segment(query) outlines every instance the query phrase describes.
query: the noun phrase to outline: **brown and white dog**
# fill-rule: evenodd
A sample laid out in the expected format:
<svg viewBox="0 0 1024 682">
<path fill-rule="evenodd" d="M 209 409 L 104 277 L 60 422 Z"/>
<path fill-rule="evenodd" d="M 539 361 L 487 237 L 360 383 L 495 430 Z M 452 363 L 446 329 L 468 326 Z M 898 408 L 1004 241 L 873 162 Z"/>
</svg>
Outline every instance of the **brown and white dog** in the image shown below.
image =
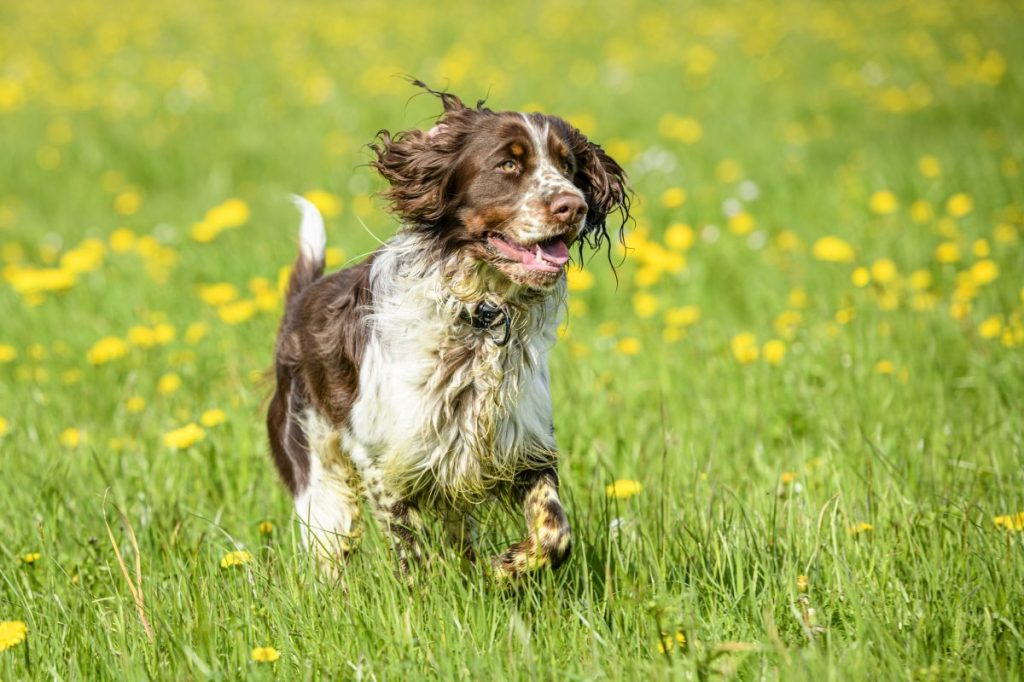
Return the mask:
<svg viewBox="0 0 1024 682">
<path fill-rule="evenodd" d="M 605 218 L 615 210 L 628 217 L 628 195 L 623 168 L 564 119 L 536 113 L 496 112 L 414 83 L 441 98 L 445 111 L 432 129 L 378 134 L 373 165 L 391 185 L 385 195 L 403 224 L 397 234 L 362 263 L 322 278 L 326 237 L 321 216 L 311 204 L 297 199 L 302 214 L 299 255 L 291 275 L 275 355 L 276 386 L 267 419 L 270 444 L 279 473 L 292 493 L 307 544 L 324 558 L 344 556 L 360 535 L 362 497 L 395 547 L 402 568 L 421 556 L 421 511 L 436 511 L 459 551 L 472 558 L 473 508 L 486 498 L 508 500 L 524 509 L 529 534 L 491 562 L 499 578 L 509 578 L 542 566 L 558 567 L 569 556 L 570 528 L 558 494 L 558 476 L 547 353 L 553 345 L 566 292 L 564 272 L 571 246 L 598 248 L 608 237 Z"/>
</svg>

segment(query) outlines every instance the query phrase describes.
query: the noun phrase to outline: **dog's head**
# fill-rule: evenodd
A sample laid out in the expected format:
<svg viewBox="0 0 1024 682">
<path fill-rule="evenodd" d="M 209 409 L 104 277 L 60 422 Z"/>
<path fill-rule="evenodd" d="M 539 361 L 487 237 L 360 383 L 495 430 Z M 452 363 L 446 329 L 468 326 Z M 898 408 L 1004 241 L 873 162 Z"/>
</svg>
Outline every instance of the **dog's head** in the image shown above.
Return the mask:
<svg viewBox="0 0 1024 682">
<path fill-rule="evenodd" d="M 440 97 L 445 111 L 431 130 L 412 130 L 392 135 L 385 130 L 379 133 L 372 164 L 391 185 L 384 195 L 407 227 L 435 238 L 447 254 L 459 250 L 496 269 L 514 283 L 534 288 L 549 288 L 560 279 L 573 244 L 598 248 L 608 240 L 607 216 L 619 210 L 623 225 L 628 217 L 629 197 L 624 170 L 596 144 L 562 118 L 538 113 L 496 112 L 484 107 L 482 101 L 469 108 L 454 94 L 433 91 L 417 81 L 413 83 Z"/>
</svg>

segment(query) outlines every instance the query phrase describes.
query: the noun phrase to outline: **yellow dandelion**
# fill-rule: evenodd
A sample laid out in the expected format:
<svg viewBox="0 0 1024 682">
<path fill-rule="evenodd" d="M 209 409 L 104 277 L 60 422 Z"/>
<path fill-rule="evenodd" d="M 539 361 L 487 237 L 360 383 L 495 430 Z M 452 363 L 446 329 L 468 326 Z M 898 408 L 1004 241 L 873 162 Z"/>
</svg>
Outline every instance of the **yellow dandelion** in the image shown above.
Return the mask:
<svg viewBox="0 0 1024 682">
<path fill-rule="evenodd" d="M 214 408 L 204 411 L 200 417 L 200 422 L 204 427 L 211 428 L 219 425 L 227 421 L 227 414 L 221 409 Z"/>
<path fill-rule="evenodd" d="M 567 287 L 569 292 L 581 292 L 590 289 L 594 283 L 594 276 L 591 272 L 577 268 L 570 268 L 566 273 Z"/>
<path fill-rule="evenodd" d="M 871 277 L 878 283 L 883 285 L 891 283 L 896 277 L 898 273 L 897 265 L 891 259 L 883 258 L 875 261 L 871 267 Z"/>
<path fill-rule="evenodd" d="M 999 267 L 994 261 L 985 259 L 986 260 L 980 260 L 973 264 L 970 270 L 971 281 L 979 285 L 987 285 L 999 277 Z"/>
<path fill-rule="evenodd" d="M 685 646 L 686 642 L 686 638 L 684 633 L 680 631 L 677 631 L 674 636 L 666 633 L 661 633 L 658 645 L 658 651 L 663 654 L 671 650 L 677 644 L 681 647 Z"/>
<path fill-rule="evenodd" d="M 976 258 L 987 258 L 991 252 L 991 247 L 986 239 L 977 239 L 972 245 L 972 252 Z"/>
<path fill-rule="evenodd" d="M 204 338 L 209 331 L 209 326 L 202 322 L 195 322 L 188 325 L 185 332 L 185 341 L 190 345 L 195 345 Z"/>
<path fill-rule="evenodd" d="M 272 535 L 274 528 L 273 524 L 269 521 L 264 521 L 259 524 L 258 528 L 260 535 Z"/>
<path fill-rule="evenodd" d="M 218 310 L 218 315 L 225 323 L 233 325 L 241 323 L 249 319 L 256 313 L 257 309 L 255 302 L 250 299 L 245 299 L 222 306 Z"/>
<path fill-rule="evenodd" d="M 128 398 L 125 403 L 125 408 L 128 413 L 134 414 L 142 412 L 145 408 L 146 402 L 143 397 L 135 395 Z"/>
<path fill-rule="evenodd" d="M 337 247 L 328 247 L 325 252 L 325 266 L 328 268 L 334 268 L 343 265 L 346 260 L 346 253 L 341 249 Z M 259 294 L 265 292 L 253 292 Z"/>
<path fill-rule="evenodd" d="M 68 428 L 61 432 L 58 439 L 61 445 L 71 448 L 76 448 L 84 441 L 84 434 L 79 428 Z"/>
<path fill-rule="evenodd" d="M 930 155 L 925 155 L 918 160 L 918 169 L 923 176 L 931 179 L 939 177 L 941 174 L 941 165 L 937 157 Z"/>
<path fill-rule="evenodd" d="M 221 306 L 230 303 L 237 299 L 238 295 L 237 287 L 229 283 L 218 283 L 214 284 L 202 285 L 198 289 L 198 297 L 206 304 L 215 307 Z"/>
<path fill-rule="evenodd" d="M 223 570 L 231 567 L 243 565 L 252 561 L 253 557 L 249 551 L 243 550 L 238 550 L 225 553 L 220 562 L 220 566 Z"/>
<path fill-rule="evenodd" d="M 1014 515 L 1001 515 L 993 517 L 993 522 L 996 528 L 1005 528 L 1014 531 L 1024 531 L 1024 510 Z"/>
<path fill-rule="evenodd" d="M 314 205 L 325 218 L 333 218 L 340 214 L 342 207 L 342 202 L 339 197 L 324 190 L 319 189 L 315 189 L 305 193 L 304 197 Z"/>
<path fill-rule="evenodd" d="M 182 385 L 182 381 L 179 375 L 173 372 L 162 375 L 157 382 L 157 391 L 163 395 L 170 395 L 179 389 Z"/>
<path fill-rule="evenodd" d="M 272 647 L 256 647 L 252 649 L 251 657 L 254 662 L 261 663 L 272 663 L 276 661 L 280 658 L 280 652 L 276 649 Z"/>
<path fill-rule="evenodd" d="M 899 206 L 899 202 L 897 197 L 892 191 L 886 190 L 880 190 L 872 194 L 869 200 L 869 207 L 872 212 L 878 215 L 886 215 L 895 212 Z"/>
<path fill-rule="evenodd" d="M 20 561 L 25 564 L 30 565 L 34 564 L 41 558 L 41 554 L 38 552 L 31 552 L 25 554 L 20 557 Z"/>
<path fill-rule="evenodd" d="M 131 230 L 127 228 L 116 228 L 109 236 L 108 241 L 111 249 L 116 253 L 125 253 L 129 252 L 135 247 L 136 239 L 136 234 Z"/>
<path fill-rule="evenodd" d="M 870 271 L 865 267 L 859 265 L 851 274 L 851 280 L 854 285 L 859 288 L 863 288 L 869 284 L 871 279 Z"/>
<path fill-rule="evenodd" d="M 799 592 L 804 593 L 808 591 L 809 583 L 808 576 L 802 574 L 797 577 L 796 585 Z"/>
<path fill-rule="evenodd" d="M 701 310 L 698 306 L 692 305 L 676 307 L 668 309 L 665 313 L 665 323 L 674 327 L 685 327 L 693 325 L 701 319 Z"/>
<path fill-rule="evenodd" d="M 198 425 L 191 421 L 189 424 L 164 434 L 163 439 L 165 446 L 178 450 L 185 449 L 205 439 L 205 431 Z"/>
<path fill-rule="evenodd" d="M 639 292 L 633 296 L 632 302 L 634 310 L 639 318 L 649 318 L 655 315 L 660 307 L 660 300 L 655 296 L 646 292 Z"/>
<path fill-rule="evenodd" d="M 142 198 L 140 193 L 132 189 L 128 189 L 121 192 L 115 197 L 114 204 L 114 209 L 117 214 L 124 216 L 129 216 L 135 214 L 138 210 L 142 202 Z"/>
<path fill-rule="evenodd" d="M 4 651 L 18 645 L 26 639 L 28 627 L 23 621 L 4 621 L 0 623 L 0 651 Z"/>
<path fill-rule="evenodd" d="M 812 248 L 812 254 L 816 259 L 827 262 L 852 262 L 856 256 L 853 247 L 847 242 L 835 236 L 827 236 L 819 239 L 815 242 Z"/>
<path fill-rule="evenodd" d="M 786 346 L 784 342 L 778 339 L 773 339 L 766 342 L 761 350 L 765 361 L 772 365 L 779 365 L 783 360 L 786 353 Z"/>
<path fill-rule="evenodd" d="M 639 494 L 643 488 L 642 484 L 638 481 L 629 479 L 619 479 L 606 486 L 606 496 L 612 499 L 617 499 L 621 500 L 629 498 Z"/>
<path fill-rule="evenodd" d="M 9 424 L 6 418 L 0 416 L 0 437 L 4 436 L 8 434 L 10 430 Z"/>
<path fill-rule="evenodd" d="M 973 201 L 969 194 L 963 193 L 956 193 L 947 200 L 946 206 L 946 210 L 949 215 L 955 218 L 962 217 L 970 213 L 973 209 Z"/>
<path fill-rule="evenodd" d="M 759 356 L 758 344 L 756 336 L 750 332 L 741 332 L 733 337 L 730 342 L 730 347 L 733 355 L 738 362 L 745 365 L 754 362 Z"/>
<path fill-rule="evenodd" d="M 661 202 L 663 206 L 671 209 L 681 207 L 686 201 L 688 197 L 686 190 L 680 187 L 672 187 L 664 191 L 661 196 Z"/>
<path fill-rule="evenodd" d="M 86 358 L 90 364 L 98 366 L 123 357 L 128 354 L 128 346 L 126 342 L 119 338 L 110 336 L 103 338 L 95 343 L 86 354 Z"/>
<path fill-rule="evenodd" d="M 918 224 L 924 224 L 930 221 L 934 216 L 934 212 L 931 204 L 924 200 L 915 200 L 910 206 L 909 211 L 911 219 Z"/>
<path fill-rule="evenodd" d="M 753 231 L 756 226 L 756 221 L 753 215 L 745 211 L 741 211 L 729 218 L 727 226 L 731 233 L 738 236 L 744 236 Z"/>
<path fill-rule="evenodd" d="M 926 290 L 931 286 L 933 279 L 931 272 L 924 269 L 919 269 L 911 273 L 907 281 L 911 289 L 921 291 Z"/>
<path fill-rule="evenodd" d="M 715 176 L 717 181 L 724 184 L 730 184 L 740 180 L 743 176 L 743 167 L 738 161 L 731 159 L 724 159 L 715 166 Z"/>
<path fill-rule="evenodd" d="M 876 373 L 884 375 L 891 375 L 895 370 L 895 366 L 891 361 L 887 360 L 881 360 L 876 363 L 875 368 Z"/>
<path fill-rule="evenodd" d="M 860 522 L 849 526 L 848 526 L 847 530 L 850 535 L 857 535 L 873 531 L 873 525 L 865 522 Z"/>
<path fill-rule="evenodd" d="M 982 338 L 989 339 L 993 339 L 999 337 L 1003 327 L 1003 323 L 1001 317 L 997 315 L 987 317 L 979 326 L 979 334 Z"/>
<path fill-rule="evenodd" d="M 633 337 L 627 337 L 622 339 L 618 342 L 616 347 L 617 351 L 623 355 L 630 356 L 635 356 L 641 351 L 641 345 L 639 340 Z"/>
<path fill-rule="evenodd" d="M 694 232 L 691 226 L 683 223 L 673 223 L 666 228 L 664 239 L 666 245 L 671 249 L 677 251 L 686 251 L 690 249 L 694 242 Z"/>
<path fill-rule="evenodd" d="M 790 291 L 787 295 L 787 305 L 792 308 L 800 309 L 806 307 L 807 303 L 807 295 L 805 290 L 797 288 Z"/>
<path fill-rule="evenodd" d="M 954 242 L 947 241 L 939 244 L 936 248 L 935 253 L 935 259 L 942 264 L 949 264 L 958 262 L 961 258 L 960 246 Z"/>
<path fill-rule="evenodd" d="M 680 141 L 687 144 L 693 144 L 699 141 L 703 135 L 703 127 L 697 119 L 690 117 L 681 117 L 675 114 L 669 113 L 662 116 L 659 120 L 658 126 L 659 134 L 666 138 Z"/>
<path fill-rule="evenodd" d="M 18 356 L 18 352 L 13 346 L 6 344 L 0 344 L 0 364 L 5 364 L 14 361 Z"/>
</svg>

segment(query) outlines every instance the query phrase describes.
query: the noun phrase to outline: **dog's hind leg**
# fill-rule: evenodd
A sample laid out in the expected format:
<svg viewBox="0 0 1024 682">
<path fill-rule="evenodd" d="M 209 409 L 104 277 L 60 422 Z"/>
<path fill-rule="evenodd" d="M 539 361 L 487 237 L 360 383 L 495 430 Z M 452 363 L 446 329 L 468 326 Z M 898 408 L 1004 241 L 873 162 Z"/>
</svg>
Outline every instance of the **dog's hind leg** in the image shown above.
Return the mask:
<svg viewBox="0 0 1024 682">
<path fill-rule="evenodd" d="M 555 570 L 568 558 L 571 548 L 571 535 L 567 516 L 558 496 L 558 477 L 554 468 L 526 472 L 514 483 L 512 492 L 515 500 L 522 505 L 527 522 L 528 534 L 526 539 L 513 545 L 500 555 L 491 560 L 497 579 L 504 580 L 515 578 L 524 573 L 548 566 Z"/>
<path fill-rule="evenodd" d="M 308 546 L 322 561 L 329 562 L 343 557 L 354 549 L 362 533 L 360 484 L 359 477 L 351 461 L 340 447 L 340 435 L 310 407 L 302 414 L 302 426 L 308 446 L 310 462 L 308 484 L 295 495 L 295 508 L 302 527 L 303 536 Z"/>
</svg>

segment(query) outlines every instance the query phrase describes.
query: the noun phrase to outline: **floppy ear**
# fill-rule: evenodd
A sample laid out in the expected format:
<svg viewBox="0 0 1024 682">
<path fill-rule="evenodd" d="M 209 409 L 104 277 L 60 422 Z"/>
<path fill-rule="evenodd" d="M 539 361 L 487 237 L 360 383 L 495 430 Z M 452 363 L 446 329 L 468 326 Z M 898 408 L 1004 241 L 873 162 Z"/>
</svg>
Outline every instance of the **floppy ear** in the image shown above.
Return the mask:
<svg viewBox="0 0 1024 682">
<path fill-rule="evenodd" d="M 618 228 L 620 242 L 624 225 L 629 218 L 630 192 L 626 175 L 620 165 L 597 144 L 592 142 L 576 128 L 563 121 L 570 148 L 577 160 L 578 168 L 572 180 L 583 193 L 589 208 L 580 240 L 597 249 L 608 237 L 607 217 L 618 210 L 622 219 Z"/>
<path fill-rule="evenodd" d="M 391 185 L 384 193 L 390 204 L 391 210 L 409 224 L 425 225 L 438 223 L 446 217 L 452 209 L 447 190 L 453 175 L 458 148 L 450 143 L 451 133 L 444 124 L 440 124 L 429 132 L 414 130 L 403 132 L 393 136 L 386 130 L 378 132 L 378 141 L 370 146 L 377 157 L 370 163 Z"/>
</svg>

